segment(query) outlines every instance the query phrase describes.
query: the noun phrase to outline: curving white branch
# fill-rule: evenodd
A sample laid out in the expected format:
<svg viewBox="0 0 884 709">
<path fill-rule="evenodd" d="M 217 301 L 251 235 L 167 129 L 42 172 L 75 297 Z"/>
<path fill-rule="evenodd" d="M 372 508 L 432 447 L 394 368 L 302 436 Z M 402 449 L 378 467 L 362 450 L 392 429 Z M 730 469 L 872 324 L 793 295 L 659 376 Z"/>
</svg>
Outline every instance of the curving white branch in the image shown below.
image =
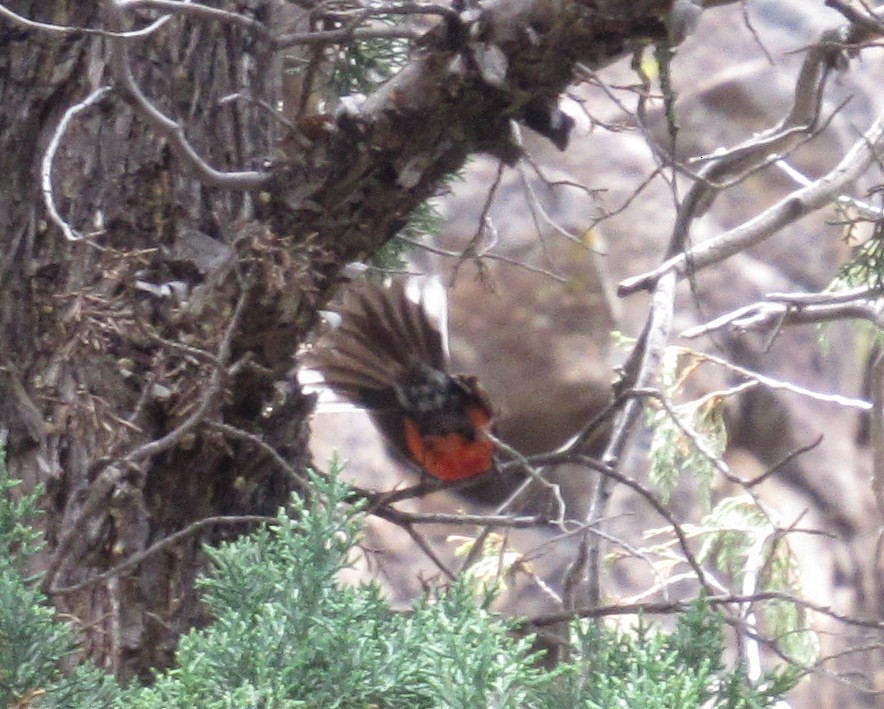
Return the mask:
<svg viewBox="0 0 884 709">
<path fill-rule="evenodd" d="M 104 86 L 91 93 L 87 98 L 80 102 L 71 106 L 66 110 L 54 132 L 41 162 L 41 189 L 49 217 L 61 230 L 66 239 L 70 241 L 80 241 L 85 238 L 82 234 L 77 233 L 59 212 L 55 200 L 52 179 L 52 172 L 54 159 L 62 139 L 74 117 L 78 114 L 99 102 L 111 91 L 110 87 Z"/>
</svg>

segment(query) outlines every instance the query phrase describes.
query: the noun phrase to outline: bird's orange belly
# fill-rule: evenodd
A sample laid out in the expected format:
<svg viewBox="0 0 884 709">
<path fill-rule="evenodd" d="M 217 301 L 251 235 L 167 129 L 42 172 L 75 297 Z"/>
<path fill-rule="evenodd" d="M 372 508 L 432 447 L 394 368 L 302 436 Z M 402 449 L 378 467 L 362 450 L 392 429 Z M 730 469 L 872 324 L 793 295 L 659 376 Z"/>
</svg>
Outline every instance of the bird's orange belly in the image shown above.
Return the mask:
<svg viewBox="0 0 884 709">
<path fill-rule="evenodd" d="M 494 444 L 483 435 L 481 430 L 488 422 L 488 417 L 482 412 L 474 409 L 469 412 L 471 421 L 478 431 L 475 441 L 457 433 L 438 435 L 423 433 L 412 419 L 405 419 L 406 442 L 411 456 L 416 463 L 432 476 L 448 482 L 468 479 L 485 473 L 492 467 Z"/>
</svg>

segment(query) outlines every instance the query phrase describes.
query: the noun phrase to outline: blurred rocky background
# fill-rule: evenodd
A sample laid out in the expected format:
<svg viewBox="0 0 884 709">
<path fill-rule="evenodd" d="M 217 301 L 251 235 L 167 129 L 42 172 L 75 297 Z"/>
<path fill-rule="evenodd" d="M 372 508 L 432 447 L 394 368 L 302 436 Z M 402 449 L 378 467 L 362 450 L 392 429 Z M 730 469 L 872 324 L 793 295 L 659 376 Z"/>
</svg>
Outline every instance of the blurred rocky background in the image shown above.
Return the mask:
<svg viewBox="0 0 884 709">
<path fill-rule="evenodd" d="M 476 159 L 438 203 L 445 220 L 441 235 L 409 254 L 411 271 L 440 274 L 451 287 L 450 323 L 455 370 L 477 374 L 500 409 L 500 436 L 524 454 L 546 452 L 561 444 L 607 404 L 624 349 L 611 340 L 612 330 L 635 338 L 647 317 L 648 299 L 640 294 L 620 301 L 614 294 L 618 281 L 658 265 L 668 242 L 675 212 L 670 173 L 659 169 L 633 114 L 635 94 L 617 88 L 639 83 L 627 61 L 601 73 L 604 86 L 580 84 L 564 107 L 578 120 L 569 149 L 561 154 L 545 140 L 526 131 L 522 138 L 533 163 L 503 170 L 483 233 L 479 230 L 483 207 L 500 168 L 492 159 Z M 794 457 L 754 490 L 783 527 L 793 522 L 814 533 L 790 535 L 806 598 L 848 616 L 884 620 L 881 518 L 869 486 L 871 466 L 866 415 L 787 392 L 755 387 L 726 402 L 727 462 L 744 479 L 757 476 L 822 436 L 811 453 Z M 678 147 L 682 157 L 701 155 L 736 143 L 777 122 L 789 107 L 803 48 L 844 19 L 821 2 L 769 0 L 705 11 L 697 31 L 681 45 L 671 67 L 679 120 Z M 852 249 L 830 208 L 802 220 L 760 246 L 705 271 L 680 289 L 675 333 L 757 300 L 772 291 L 821 291 L 832 281 Z M 818 391 L 868 399 L 866 373 L 875 342 L 868 328 L 839 324 L 785 328 L 772 337 L 719 335 L 702 341 L 675 340 L 673 344 L 702 349 L 753 370 Z M 822 133 L 796 151 L 789 162 L 812 180 L 830 170 L 882 109 L 882 49 L 871 49 L 828 84 L 825 109 L 829 121 Z M 817 617 L 824 655 L 841 653 L 791 696 L 792 707 L 881 706 L 881 698 L 862 689 L 884 690 L 884 654 L 849 652 L 883 637 Z M 350 459 L 348 474 L 366 488 L 390 489 L 417 482 L 414 473 L 391 461 L 362 413 L 317 413 L 313 451 L 319 463 L 335 451 Z M 575 542 L 547 532 L 523 531 L 508 534 L 509 545 L 531 559 L 504 599 L 507 612 L 536 613 L 557 607 L 551 595 L 529 576 L 537 575 L 557 593 Z M 405 603 L 439 572 L 407 536 L 383 521 L 372 520 L 365 546 L 378 551 L 369 557 L 394 598 Z M 784 172 L 772 167 L 724 193 L 692 230 L 697 243 L 742 222 L 797 187 Z M 642 530 L 666 526 L 634 493 L 616 488 L 607 532 L 639 546 Z M 642 563 L 618 562 L 607 566 L 602 587 L 609 602 L 635 598 L 654 581 Z M 403 507 L 423 511 L 490 510 L 504 495 L 493 482 L 472 494 L 434 494 Z M 576 469 L 556 472 L 572 515 L 584 517 L 594 482 L 592 474 Z M 741 379 L 723 368 L 703 364 L 689 379 L 692 397 L 731 386 Z M 443 558 L 451 561 L 459 542 L 448 535 L 476 533 L 442 526 L 427 531 Z M 677 490 L 670 505 L 680 520 L 701 518 L 689 484 Z M 660 106 L 652 103 L 648 130 L 662 141 L 667 131 Z M 851 192 L 860 197 L 882 177 L 878 170 Z M 722 480 L 714 492 L 719 497 L 739 492 Z M 624 473 L 645 479 L 643 460 Z"/>
</svg>

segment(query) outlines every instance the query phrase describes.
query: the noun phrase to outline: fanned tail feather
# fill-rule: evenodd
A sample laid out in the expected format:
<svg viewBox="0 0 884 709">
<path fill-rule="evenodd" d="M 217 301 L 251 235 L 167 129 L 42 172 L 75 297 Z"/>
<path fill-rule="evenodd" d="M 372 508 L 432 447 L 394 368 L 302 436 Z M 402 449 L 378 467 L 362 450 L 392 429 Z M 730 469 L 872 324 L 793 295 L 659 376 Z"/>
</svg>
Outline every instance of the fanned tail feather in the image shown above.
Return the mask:
<svg viewBox="0 0 884 709">
<path fill-rule="evenodd" d="M 338 395 L 356 403 L 371 407 L 378 405 L 378 390 L 392 389 L 419 360 L 441 370 L 446 370 L 445 353 L 440 329 L 432 322 L 421 304 L 410 299 L 401 280 L 394 280 L 388 288 L 368 282 L 361 282 L 350 286 L 342 304 L 333 310 L 341 317 L 340 325 L 320 339 L 316 346 L 303 359 L 303 364 L 320 374 L 325 386 Z"/>
</svg>

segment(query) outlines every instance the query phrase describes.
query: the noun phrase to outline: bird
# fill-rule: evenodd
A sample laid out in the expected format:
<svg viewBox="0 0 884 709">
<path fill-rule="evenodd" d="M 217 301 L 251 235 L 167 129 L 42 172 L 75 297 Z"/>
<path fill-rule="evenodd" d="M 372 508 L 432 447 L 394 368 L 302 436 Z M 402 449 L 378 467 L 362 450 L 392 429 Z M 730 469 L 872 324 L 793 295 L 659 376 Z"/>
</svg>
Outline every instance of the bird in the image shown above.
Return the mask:
<svg viewBox="0 0 884 709">
<path fill-rule="evenodd" d="M 387 286 L 366 280 L 351 282 L 341 303 L 332 310 L 333 327 L 316 342 L 304 357 L 303 365 L 321 377 L 321 386 L 356 406 L 365 409 L 393 451 L 434 479 L 449 483 L 476 479 L 494 470 L 495 445 L 493 441 L 494 411 L 487 394 L 474 376 L 452 374 L 449 369 L 444 326 L 437 326 L 430 318 L 422 297 L 417 301 L 409 298 L 404 279 L 394 279 Z"/>
</svg>

